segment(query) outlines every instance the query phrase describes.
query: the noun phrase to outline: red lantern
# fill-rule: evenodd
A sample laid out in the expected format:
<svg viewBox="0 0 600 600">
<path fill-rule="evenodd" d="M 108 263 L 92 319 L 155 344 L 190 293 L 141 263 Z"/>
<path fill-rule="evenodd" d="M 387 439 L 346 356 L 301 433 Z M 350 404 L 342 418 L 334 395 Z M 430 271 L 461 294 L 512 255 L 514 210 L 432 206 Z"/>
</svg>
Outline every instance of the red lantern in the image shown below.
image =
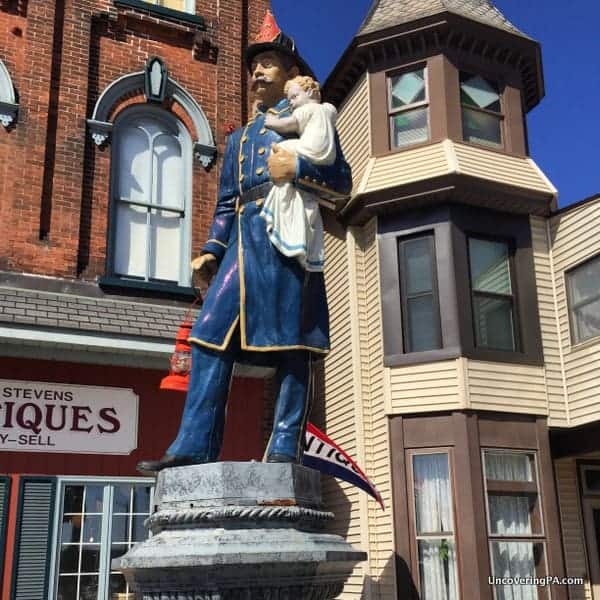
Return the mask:
<svg viewBox="0 0 600 600">
<path fill-rule="evenodd" d="M 175 349 L 170 359 L 170 368 L 169 375 L 163 378 L 160 384 L 160 389 L 187 392 L 188 388 L 192 362 L 191 346 L 188 341 L 191 333 L 192 325 L 192 310 L 200 299 L 196 299 L 192 304 L 179 328 L 176 338 Z"/>
</svg>

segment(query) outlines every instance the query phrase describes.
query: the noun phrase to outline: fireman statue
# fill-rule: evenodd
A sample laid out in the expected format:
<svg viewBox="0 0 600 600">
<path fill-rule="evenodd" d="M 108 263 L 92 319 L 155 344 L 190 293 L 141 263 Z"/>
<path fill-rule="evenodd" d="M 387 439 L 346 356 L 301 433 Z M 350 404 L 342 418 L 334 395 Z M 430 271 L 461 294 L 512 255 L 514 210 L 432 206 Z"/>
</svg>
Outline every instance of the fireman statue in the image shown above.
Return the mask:
<svg viewBox="0 0 600 600">
<path fill-rule="evenodd" d="M 266 198 L 274 185 L 292 184 L 300 190 L 330 200 L 346 196 L 351 192 L 351 172 L 343 156 L 334 130 L 335 158 L 331 164 L 317 164 L 277 144 L 286 138 L 297 137 L 295 133 L 279 134 L 265 123 L 266 115 L 284 118 L 294 115 L 285 91 L 287 81 L 301 76 L 313 77 L 312 71 L 299 54 L 292 39 L 282 32 L 269 11 L 258 37 L 246 50 L 245 61 L 250 72 L 255 111 L 252 120 L 229 136 L 222 169 L 218 199 L 208 240 L 192 264 L 195 274 L 210 285 L 201 311 L 189 338 L 192 348 L 192 372 L 179 432 L 162 459 L 139 462 L 138 469 L 143 472 L 156 472 L 169 467 L 217 461 L 222 445 L 226 402 L 235 361 L 267 363 L 275 367 L 279 386 L 276 400 L 273 429 L 266 453 L 268 462 L 300 462 L 311 393 L 311 363 L 315 356 L 327 354 L 329 347 L 329 328 L 327 304 L 322 270 L 309 270 L 296 257 L 283 254 L 270 239 L 262 210 Z"/>
</svg>

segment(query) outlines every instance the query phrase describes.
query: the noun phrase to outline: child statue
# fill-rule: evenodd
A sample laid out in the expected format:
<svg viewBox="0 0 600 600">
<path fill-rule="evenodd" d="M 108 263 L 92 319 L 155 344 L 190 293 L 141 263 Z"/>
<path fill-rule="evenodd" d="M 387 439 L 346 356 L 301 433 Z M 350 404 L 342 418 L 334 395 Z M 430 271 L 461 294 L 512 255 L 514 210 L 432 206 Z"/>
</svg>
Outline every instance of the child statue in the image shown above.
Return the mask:
<svg viewBox="0 0 600 600">
<path fill-rule="evenodd" d="M 274 184 L 265 200 L 261 213 L 266 222 L 268 236 L 273 245 L 284 255 L 297 258 L 307 271 L 322 271 L 324 266 L 324 230 L 319 208 L 319 200 L 317 196 L 304 190 L 300 190 L 292 183 Z M 319 83 L 309 76 L 298 76 L 286 82 L 285 91 L 289 104 L 293 112 L 291 116 L 280 118 L 269 113 L 265 119 L 265 126 L 283 135 L 297 133 L 299 138 L 284 140 L 277 145 L 306 159 L 316 165 L 332 165 L 336 158 L 335 127 L 337 112 L 333 105 L 326 103 L 322 104 Z"/>
</svg>

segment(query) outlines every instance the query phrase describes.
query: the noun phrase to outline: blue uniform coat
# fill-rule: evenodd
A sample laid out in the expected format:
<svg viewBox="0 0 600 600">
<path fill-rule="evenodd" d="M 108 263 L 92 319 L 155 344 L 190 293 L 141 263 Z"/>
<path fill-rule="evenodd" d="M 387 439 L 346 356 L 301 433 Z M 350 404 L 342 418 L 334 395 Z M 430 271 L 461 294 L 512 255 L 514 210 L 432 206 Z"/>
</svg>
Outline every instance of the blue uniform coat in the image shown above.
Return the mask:
<svg viewBox="0 0 600 600">
<path fill-rule="evenodd" d="M 304 271 L 297 259 L 284 256 L 273 246 L 267 235 L 265 220 L 260 216 L 261 200 L 240 204 L 238 198 L 246 191 L 270 181 L 267 164 L 272 144 L 281 141 L 282 137 L 264 126 L 265 112 L 259 112 L 246 126 L 235 131 L 229 136 L 223 163 L 218 200 L 208 240 L 201 252 L 215 255 L 219 263 L 219 269 L 208 291 L 201 311 L 191 333 L 190 341 L 217 350 L 225 349 L 239 323 L 242 350 L 261 351 L 304 349 L 324 353 L 329 350 L 329 329 L 327 305 L 323 274 Z M 295 184 L 321 196 L 332 198 L 349 194 L 351 190 L 351 173 L 337 141 L 338 150 L 336 162 L 330 166 L 315 166 L 299 156 Z M 269 110 L 286 117 L 291 113 L 286 99 Z"/>
</svg>

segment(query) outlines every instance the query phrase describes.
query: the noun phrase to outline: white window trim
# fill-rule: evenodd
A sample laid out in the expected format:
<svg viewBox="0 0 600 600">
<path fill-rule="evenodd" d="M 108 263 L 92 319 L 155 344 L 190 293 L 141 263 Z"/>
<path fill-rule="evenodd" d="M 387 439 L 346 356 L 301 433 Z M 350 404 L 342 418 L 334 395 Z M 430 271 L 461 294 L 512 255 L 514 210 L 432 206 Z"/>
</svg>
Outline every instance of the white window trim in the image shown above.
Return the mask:
<svg viewBox="0 0 600 600">
<path fill-rule="evenodd" d="M 60 535 L 62 508 L 63 509 L 62 499 L 65 486 L 72 484 L 95 484 L 116 485 L 125 484 L 129 485 L 154 483 L 154 478 L 131 477 L 77 476 L 59 476 L 56 480 L 54 503 L 54 524 L 51 539 L 51 550 L 47 600 L 56 600 L 58 581 L 58 563 L 60 556 L 57 550 L 57 542 Z M 103 519 L 102 540 L 110 539 L 110 520 L 105 517 L 108 507 L 112 505 L 112 489 L 105 487 L 103 499 Z M 106 555 L 107 549 L 106 544 L 101 544 L 100 564 L 107 560 Z M 99 598 L 103 592 L 106 596 L 106 582 L 99 577 Z M 153 507 L 155 486 L 152 484 L 150 496 L 150 506 L 151 512 Z"/>
<path fill-rule="evenodd" d="M 175 116 L 167 111 L 149 104 L 143 104 L 129 107 L 120 113 L 115 121 L 113 151 L 111 158 L 110 209 L 108 240 L 108 271 L 110 276 L 127 278 L 115 274 L 116 242 L 115 238 L 116 228 L 116 206 L 117 200 L 115 191 L 118 187 L 118 167 L 120 160 L 119 153 L 120 143 L 118 138 L 120 129 L 130 120 L 145 116 L 154 116 L 158 119 L 170 122 L 179 132 L 178 139 L 182 146 L 182 157 L 184 169 L 184 179 L 183 183 L 184 197 L 183 208 L 184 214 L 181 241 L 181 262 L 176 286 L 189 287 L 191 280 L 191 275 L 189 267 L 189 258 L 191 254 L 192 194 L 192 178 L 193 146 L 190 134 L 182 122 Z"/>
</svg>

